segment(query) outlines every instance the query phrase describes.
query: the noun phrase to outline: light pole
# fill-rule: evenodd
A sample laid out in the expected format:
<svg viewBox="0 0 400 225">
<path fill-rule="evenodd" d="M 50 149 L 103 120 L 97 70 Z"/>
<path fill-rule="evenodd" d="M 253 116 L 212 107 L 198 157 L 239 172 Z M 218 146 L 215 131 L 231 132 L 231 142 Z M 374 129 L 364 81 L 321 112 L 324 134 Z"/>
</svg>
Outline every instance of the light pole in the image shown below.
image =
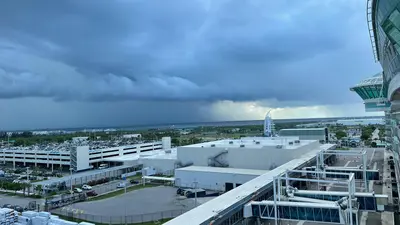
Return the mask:
<svg viewBox="0 0 400 225">
<path fill-rule="evenodd" d="M 26 167 L 27 179 L 28 182 L 29 180 L 29 167 Z"/>
<path fill-rule="evenodd" d="M 127 171 L 127 168 L 124 175 L 123 173 L 124 187 L 124 195 L 126 195 L 127 189 L 127 181 L 126 183 L 127 179 L 127 173 L 126 175 Z M 127 212 L 126 201 L 124 201 L 125 217 L 125 225 L 127 224 Z"/>
<path fill-rule="evenodd" d="M 194 186 L 195 198 L 195 207 L 197 207 L 197 188 L 198 182 L 196 181 L 193 182 Z"/>
<path fill-rule="evenodd" d="M 73 191 L 72 180 L 72 176 L 73 168 L 70 168 L 70 187 L 72 193 Z"/>
</svg>

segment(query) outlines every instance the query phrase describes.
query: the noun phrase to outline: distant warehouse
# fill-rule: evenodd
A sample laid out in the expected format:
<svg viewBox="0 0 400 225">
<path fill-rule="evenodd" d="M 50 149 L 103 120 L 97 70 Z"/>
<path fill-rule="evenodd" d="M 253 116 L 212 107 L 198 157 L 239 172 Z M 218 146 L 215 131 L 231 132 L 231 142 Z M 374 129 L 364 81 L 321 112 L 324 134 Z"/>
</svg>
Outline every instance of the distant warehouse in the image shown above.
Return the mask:
<svg viewBox="0 0 400 225">
<path fill-rule="evenodd" d="M 289 129 L 282 129 L 278 132 L 280 137 L 285 137 L 294 136 L 299 137 L 300 140 L 319 140 L 320 142 L 327 143 L 329 142 L 329 139 L 328 128 L 324 127 L 326 128 L 309 128 Z"/>
</svg>

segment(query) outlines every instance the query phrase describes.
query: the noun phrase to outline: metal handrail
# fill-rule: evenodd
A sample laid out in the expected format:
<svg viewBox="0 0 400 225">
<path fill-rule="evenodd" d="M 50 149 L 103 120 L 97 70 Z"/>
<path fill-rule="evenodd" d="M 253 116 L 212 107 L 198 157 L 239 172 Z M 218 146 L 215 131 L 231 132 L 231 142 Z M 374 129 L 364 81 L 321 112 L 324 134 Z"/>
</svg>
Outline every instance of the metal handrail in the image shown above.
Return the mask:
<svg viewBox="0 0 400 225">
<path fill-rule="evenodd" d="M 378 52 L 376 43 L 375 39 L 376 40 L 373 24 L 372 11 L 373 1 L 375 0 L 367 0 L 367 23 L 369 32 L 370 40 L 373 51 L 375 62 L 378 62 Z"/>
</svg>

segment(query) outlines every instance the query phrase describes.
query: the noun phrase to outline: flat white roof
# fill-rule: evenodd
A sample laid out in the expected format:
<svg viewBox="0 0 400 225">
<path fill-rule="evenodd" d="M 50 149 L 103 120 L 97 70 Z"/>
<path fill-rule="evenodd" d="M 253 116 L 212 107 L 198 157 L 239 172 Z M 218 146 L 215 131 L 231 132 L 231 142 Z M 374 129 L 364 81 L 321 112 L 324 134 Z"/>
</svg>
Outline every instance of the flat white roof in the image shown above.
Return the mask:
<svg viewBox="0 0 400 225">
<path fill-rule="evenodd" d="M 176 160 L 177 158 L 177 151 L 176 147 L 171 149 L 165 149 L 159 150 L 149 151 L 138 153 L 120 156 L 110 157 L 102 159 L 105 161 L 114 162 L 122 162 L 133 161 L 138 160 L 143 158 L 160 159 L 169 159 Z M 169 152 L 170 150 L 170 153 L 166 153 Z"/>
<path fill-rule="evenodd" d="M 256 138 L 234 139 L 227 139 L 210 142 L 202 143 L 186 146 L 181 147 L 195 147 L 199 148 L 203 147 L 236 148 L 262 148 L 268 146 L 272 146 L 283 145 L 285 149 L 294 149 L 313 143 L 318 141 L 314 140 L 301 140 L 300 143 L 294 143 L 295 140 L 299 140 L 299 137 L 276 137 L 266 138 L 254 137 Z M 289 142 L 293 142 L 292 144 L 289 144 Z"/>
<path fill-rule="evenodd" d="M 173 181 L 176 179 L 173 177 L 166 177 L 150 176 L 144 176 L 141 178 L 151 180 L 156 180 L 169 181 Z"/>
<path fill-rule="evenodd" d="M 185 167 L 174 170 L 177 171 L 199 171 L 203 172 L 220 173 L 238 174 L 251 175 L 262 175 L 269 171 L 267 170 L 256 170 L 250 169 L 230 168 L 213 167 L 199 166 L 188 166 L 190 167 Z"/>
<path fill-rule="evenodd" d="M 273 181 L 273 177 L 283 175 L 287 169 L 294 169 L 302 165 L 315 157 L 317 152 L 328 149 L 334 146 L 334 144 L 324 144 L 318 148 L 310 151 L 301 158 L 295 159 L 249 181 L 238 187 L 191 210 L 163 224 L 166 225 L 178 225 L 187 224 L 188 220 L 193 225 L 198 225 L 212 220 L 216 216 L 228 208 L 235 206 L 239 206 L 241 203 L 244 204 L 251 200 L 247 198 L 254 195 L 261 189 L 269 184 Z M 245 201 L 247 202 L 240 202 Z"/>
<path fill-rule="evenodd" d="M 63 182 L 63 181 L 68 182 L 73 179 L 79 179 L 88 176 L 94 176 L 100 174 L 104 174 L 110 172 L 124 169 L 132 167 L 133 166 L 115 166 L 117 167 L 112 167 L 104 169 L 99 170 L 99 169 L 92 170 L 83 172 L 78 172 L 71 175 L 73 176 L 70 175 L 59 178 L 49 179 L 50 180 L 45 180 L 38 182 L 32 183 L 32 185 L 50 185 L 54 183 L 58 183 Z"/>
</svg>

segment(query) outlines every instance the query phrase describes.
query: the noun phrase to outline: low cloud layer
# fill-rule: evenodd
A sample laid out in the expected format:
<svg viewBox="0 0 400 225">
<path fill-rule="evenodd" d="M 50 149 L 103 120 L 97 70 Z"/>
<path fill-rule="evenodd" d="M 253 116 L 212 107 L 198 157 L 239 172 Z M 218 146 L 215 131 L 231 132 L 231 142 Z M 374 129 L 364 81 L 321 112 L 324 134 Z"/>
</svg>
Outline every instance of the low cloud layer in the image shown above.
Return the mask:
<svg viewBox="0 0 400 225">
<path fill-rule="evenodd" d="M 196 105 L 199 112 L 208 105 L 210 111 L 220 101 L 247 102 L 268 100 L 270 107 L 287 107 L 352 104 L 361 101 L 348 88 L 362 79 L 379 71 L 379 67 L 374 65 L 365 20 L 365 3 L 357 0 L 343 0 L 267 1 L 259 0 L 245 1 L 223 0 L 219 1 L 155 0 L 114 1 L 96 0 L 70 0 L 62 1 L 40 0 L 34 2 L 8 0 L 0 2 L 0 99 L 43 98 L 58 102 L 84 102 L 88 104 L 110 104 L 114 102 L 132 102 L 124 104 L 143 104 L 142 110 L 147 111 L 164 101 L 186 103 L 191 106 Z M 212 113 L 207 118 L 199 117 L 193 119 L 215 120 Z"/>
</svg>

